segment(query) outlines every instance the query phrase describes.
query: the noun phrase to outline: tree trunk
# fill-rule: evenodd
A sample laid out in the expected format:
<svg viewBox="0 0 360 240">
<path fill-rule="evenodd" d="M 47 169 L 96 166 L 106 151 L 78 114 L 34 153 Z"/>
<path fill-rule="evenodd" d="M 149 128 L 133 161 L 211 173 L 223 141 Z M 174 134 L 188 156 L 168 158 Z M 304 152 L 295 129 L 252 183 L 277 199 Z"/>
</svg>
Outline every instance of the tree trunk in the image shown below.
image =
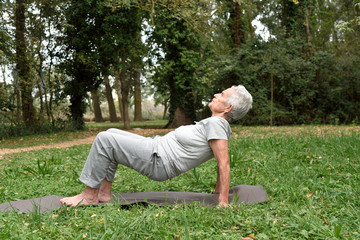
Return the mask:
<svg viewBox="0 0 360 240">
<path fill-rule="evenodd" d="M 53 120 L 53 118 L 51 117 L 49 105 L 48 98 L 47 96 L 49 92 L 48 85 L 47 87 L 46 81 L 47 77 L 45 73 L 44 79 L 43 77 L 42 80 L 41 78 L 42 84 L 44 87 L 44 100 L 46 112 L 48 119 L 48 120 L 52 122 Z M 49 68 L 51 69 L 51 68 L 51 64 Z M 49 75 L 50 73 L 50 71 L 52 70 L 49 70 Z"/>
<path fill-rule="evenodd" d="M 33 85 L 30 76 L 30 69 L 29 62 L 27 58 L 26 50 L 25 29 L 25 0 L 16 0 L 15 21 L 15 28 L 16 26 L 15 35 L 16 57 L 16 67 L 18 72 L 19 86 L 20 86 L 22 103 L 23 120 L 26 126 L 31 126 L 34 122 L 34 111 L 32 93 L 32 89 Z"/>
<path fill-rule="evenodd" d="M 100 106 L 100 102 L 99 97 L 97 93 L 97 90 L 93 90 L 95 91 L 91 91 L 91 95 L 92 101 L 94 112 L 95 118 L 95 122 L 102 122 L 104 121 L 102 115 Z"/>
<path fill-rule="evenodd" d="M 44 119 L 44 106 L 43 95 L 46 95 L 43 93 L 43 89 L 41 81 L 41 69 L 39 74 L 38 72 L 38 76 L 39 75 L 36 83 L 39 91 L 38 94 L 39 94 L 40 106 L 40 110 L 38 116 L 40 121 L 42 122 Z"/>
<path fill-rule="evenodd" d="M 92 105 L 92 103 L 91 96 L 87 95 L 87 100 L 89 104 L 89 111 L 92 112 L 94 111 Z"/>
<path fill-rule="evenodd" d="M 233 26 L 234 30 L 234 39 L 235 45 L 237 50 L 240 49 L 241 45 L 240 36 L 239 26 L 240 16 L 240 6 L 238 2 L 236 1 L 234 1 L 234 22 Z"/>
<path fill-rule="evenodd" d="M 305 26 L 306 38 L 308 45 L 306 48 L 306 55 L 309 56 L 312 54 L 311 43 L 311 35 L 310 31 L 309 22 L 310 12 L 311 12 L 310 8 L 307 8 L 305 12 L 306 16 L 305 14 Z"/>
<path fill-rule="evenodd" d="M 255 30 L 252 24 L 252 20 L 253 20 L 250 14 L 248 13 L 247 15 L 248 23 L 250 34 L 251 41 L 254 41 L 255 31 Z"/>
<path fill-rule="evenodd" d="M 182 87 L 176 86 L 176 81 L 173 76 L 169 78 L 169 82 L 170 99 L 169 103 L 171 108 L 169 109 L 170 113 L 169 121 L 166 128 L 175 128 L 183 125 L 187 125 L 191 124 L 196 120 L 196 116 L 194 95 L 189 85 L 190 85 L 189 81 L 185 81 Z"/>
<path fill-rule="evenodd" d="M 54 125 L 55 122 L 55 119 L 53 113 L 53 107 L 52 109 L 53 104 L 54 94 L 53 85 L 51 84 L 49 88 L 49 94 L 50 94 L 48 106 L 48 116 L 50 116 L 51 121 Z M 49 77 L 50 79 L 50 76 Z"/>
<path fill-rule="evenodd" d="M 306 29 L 307 43 L 310 44 L 311 44 L 311 36 L 309 24 L 310 10 L 310 8 L 307 8 L 306 11 L 306 19 L 304 20 L 306 20 L 305 24 L 306 22 L 305 26 L 306 24 Z"/>
<path fill-rule="evenodd" d="M 14 93 L 16 100 L 16 115 L 17 123 L 20 123 L 22 118 L 20 109 L 21 107 L 21 99 L 19 85 L 17 75 L 14 83 Z"/>
<path fill-rule="evenodd" d="M 6 66 L 4 61 L 3 63 L 5 64 L 1 64 L 1 68 L 3 79 L 3 83 L 5 88 L 7 86 L 6 79 Z"/>
<path fill-rule="evenodd" d="M 128 102 L 129 94 L 129 83 L 126 79 L 126 73 L 125 64 L 125 60 L 122 60 L 122 67 L 121 71 L 119 75 L 120 82 L 121 84 L 120 89 L 121 87 L 122 104 L 123 108 L 122 117 L 124 125 L 124 129 L 130 129 L 130 124 L 129 111 L 129 100 Z"/>
<path fill-rule="evenodd" d="M 166 118 L 166 116 L 168 108 L 168 103 L 169 99 L 165 99 L 163 105 L 164 103 L 164 108 L 163 115 L 162 119 L 165 120 Z"/>
<path fill-rule="evenodd" d="M 191 118 L 187 116 L 186 112 L 181 107 L 177 107 L 175 111 L 173 120 L 165 127 L 168 128 L 176 128 L 180 126 L 193 124 L 194 123 Z"/>
<path fill-rule="evenodd" d="M 134 73 L 134 77 L 135 95 L 135 104 L 134 117 L 134 121 L 142 121 L 142 102 L 141 89 L 141 85 L 140 78 L 141 74 L 140 69 L 136 69 Z"/>
<path fill-rule="evenodd" d="M 70 99 L 71 105 L 69 106 L 71 115 L 71 122 L 74 129 L 80 130 L 84 128 L 83 113 L 80 109 L 83 109 L 83 97 L 79 94 L 72 94 Z"/>
<path fill-rule="evenodd" d="M 54 93 L 53 89 L 53 85 L 51 81 L 51 76 L 53 63 L 54 53 L 54 48 L 50 49 L 50 44 L 47 44 L 47 48 L 49 59 L 50 61 L 48 70 L 46 80 L 44 80 L 45 92 L 45 104 L 48 118 L 51 119 L 52 124 L 56 123 L 55 122 L 55 121 L 52 109 L 52 102 Z M 51 23 L 49 18 L 48 20 L 48 30 L 50 33 L 50 35 L 48 37 L 48 43 L 52 42 L 51 41 Z M 50 95 L 49 99 L 49 103 L 47 97 L 48 93 Z"/>
<path fill-rule="evenodd" d="M 43 76 L 42 72 L 43 66 L 43 62 L 44 58 L 42 53 L 41 52 L 41 48 L 43 44 L 42 38 L 42 34 L 41 33 L 38 37 L 39 42 L 36 44 L 38 45 L 36 50 L 39 58 L 39 64 L 37 70 L 38 78 L 36 82 L 39 91 L 40 109 L 38 116 L 41 123 L 42 122 L 44 121 L 44 112 L 45 112 L 44 108 L 44 103 L 43 96 L 46 96 L 46 93 L 44 85 L 42 84 L 43 82 Z M 40 20 L 39 18 L 40 23 L 42 20 L 42 10 L 40 6 L 39 11 L 40 11 L 39 16 Z M 41 24 L 40 29 L 41 27 L 40 32 L 45 32 Z"/>
<path fill-rule="evenodd" d="M 106 91 L 106 95 L 109 109 L 110 118 L 110 122 L 118 122 L 117 115 L 116 117 L 116 112 L 113 98 L 112 93 L 112 89 L 110 85 L 108 76 L 105 76 L 104 78 L 104 82 Z"/>
<path fill-rule="evenodd" d="M 116 70 L 115 73 L 115 85 L 116 91 L 118 98 L 119 109 L 120 115 L 120 119 L 122 119 L 123 109 L 122 101 L 121 90 L 120 73 L 120 72 Z"/>
</svg>

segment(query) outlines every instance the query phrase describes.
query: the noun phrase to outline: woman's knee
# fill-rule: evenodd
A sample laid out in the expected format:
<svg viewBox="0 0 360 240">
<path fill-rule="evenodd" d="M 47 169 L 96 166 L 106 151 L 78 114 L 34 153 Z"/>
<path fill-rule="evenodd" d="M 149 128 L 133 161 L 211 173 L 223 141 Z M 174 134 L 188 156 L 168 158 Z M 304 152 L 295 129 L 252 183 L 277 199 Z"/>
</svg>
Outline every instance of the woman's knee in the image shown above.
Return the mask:
<svg viewBox="0 0 360 240">
<path fill-rule="evenodd" d="M 107 132 L 116 132 L 121 131 L 115 128 L 110 128 L 105 131 Z"/>
<path fill-rule="evenodd" d="M 98 141 L 103 143 L 108 141 L 111 137 L 111 133 L 106 131 L 101 131 L 103 132 L 98 133 L 95 139 L 95 141 Z"/>
</svg>

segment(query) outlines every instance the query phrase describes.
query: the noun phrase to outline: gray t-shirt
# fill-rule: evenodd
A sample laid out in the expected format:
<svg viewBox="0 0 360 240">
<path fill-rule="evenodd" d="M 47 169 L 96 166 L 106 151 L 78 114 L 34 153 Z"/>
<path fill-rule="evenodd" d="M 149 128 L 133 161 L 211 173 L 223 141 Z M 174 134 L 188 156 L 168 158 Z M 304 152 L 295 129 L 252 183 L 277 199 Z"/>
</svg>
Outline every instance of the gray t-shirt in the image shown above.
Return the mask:
<svg viewBox="0 0 360 240">
<path fill-rule="evenodd" d="M 172 178 L 181 174 L 205 162 L 213 157 L 213 153 L 209 145 L 208 141 L 212 139 L 218 139 L 229 140 L 231 133 L 231 129 L 229 123 L 224 118 L 218 117 L 211 117 L 197 122 L 193 125 L 182 126 L 164 136 L 157 138 L 158 142 L 158 146 L 157 152 L 163 161 L 166 170 L 169 177 Z"/>
</svg>

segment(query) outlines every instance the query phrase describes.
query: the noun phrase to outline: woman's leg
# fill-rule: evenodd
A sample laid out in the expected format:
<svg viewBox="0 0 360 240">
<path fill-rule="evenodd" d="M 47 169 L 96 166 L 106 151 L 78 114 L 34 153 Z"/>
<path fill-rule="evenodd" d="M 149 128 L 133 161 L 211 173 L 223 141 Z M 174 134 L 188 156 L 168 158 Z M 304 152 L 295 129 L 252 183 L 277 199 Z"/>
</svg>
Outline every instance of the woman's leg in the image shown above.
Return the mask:
<svg viewBox="0 0 360 240">
<path fill-rule="evenodd" d="M 61 202 L 75 206 L 82 200 L 82 204 L 87 204 L 107 201 L 111 199 L 111 182 L 113 181 L 117 167 L 119 163 L 134 169 L 139 172 L 156 180 L 165 180 L 167 176 L 164 170 L 151 170 L 154 168 L 164 168 L 160 159 L 154 157 L 154 144 L 153 139 L 147 138 L 134 134 L 121 131 L 115 131 L 108 131 L 99 133 L 94 142 L 91 148 L 89 155 L 79 179 L 87 186 L 82 194 L 80 194 L 73 197 L 63 199 Z M 151 177 L 154 175 L 159 175 L 160 172 L 160 177 L 156 178 Z M 99 190 L 96 193 L 95 189 Z"/>
<path fill-rule="evenodd" d="M 129 132 L 114 128 L 111 128 L 105 131 L 108 132 L 116 134 L 123 136 L 129 137 L 135 139 L 140 139 L 138 140 L 142 139 L 146 138 L 146 137 L 136 134 Z"/>
<path fill-rule="evenodd" d="M 93 143 L 83 170 L 79 179 L 86 185 L 86 187 L 83 192 L 75 196 L 61 199 L 60 202 L 64 203 L 70 206 L 75 206 L 79 204 L 83 205 L 96 204 L 100 201 L 103 202 L 109 198 L 107 194 L 110 190 L 110 198 L 111 198 L 111 185 L 107 184 L 113 180 L 118 163 L 114 160 L 110 158 L 108 152 L 105 150 L 112 146 L 107 146 L 108 141 L 104 140 L 109 137 L 110 133 L 103 132 L 98 134 Z M 102 185 L 104 186 L 100 195 L 100 190 Z M 106 182 L 103 181 L 107 178 Z M 109 191 L 108 189 L 110 187 Z"/>
</svg>

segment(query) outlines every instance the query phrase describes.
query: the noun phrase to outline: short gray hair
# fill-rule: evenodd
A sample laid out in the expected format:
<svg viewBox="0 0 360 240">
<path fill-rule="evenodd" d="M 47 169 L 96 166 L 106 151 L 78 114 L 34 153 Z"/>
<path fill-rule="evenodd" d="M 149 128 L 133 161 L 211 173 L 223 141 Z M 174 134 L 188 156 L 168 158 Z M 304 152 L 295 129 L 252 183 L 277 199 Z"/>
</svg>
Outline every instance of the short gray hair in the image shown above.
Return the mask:
<svg viewBox="0 0 360 240">
<path fill-rule="evenodd" d="M 253 100 L 251 94 L 247 91 L 245 87 L 241 85 L 237 86 L 230 87 L 236 91 L 233 94 L 229 96 L 226 102 L 227 105 L 232 105 L 232 110 L 226 114 L 228 121 L 230 122 L 243 118 L 252 107 L 252 104 Z"/>
</svg>

